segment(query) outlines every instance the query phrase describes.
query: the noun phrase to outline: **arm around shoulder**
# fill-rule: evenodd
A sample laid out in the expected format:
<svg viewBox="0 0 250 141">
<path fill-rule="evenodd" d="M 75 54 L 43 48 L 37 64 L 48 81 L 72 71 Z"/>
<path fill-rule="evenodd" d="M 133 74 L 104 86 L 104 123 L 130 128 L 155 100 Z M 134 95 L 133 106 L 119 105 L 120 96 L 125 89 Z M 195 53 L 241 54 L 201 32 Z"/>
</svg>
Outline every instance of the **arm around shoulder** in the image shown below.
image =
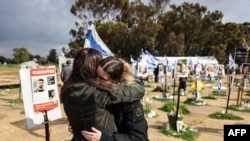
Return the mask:
<svg viewBox="0 0 250 141">
<path fill-rule="evenodd" d="M 124 102 L 133 102 L 137 100 L 139 100 L 143 97 L 145 93 L 145 89 L 144 85 L 139 82 L 133 82 L 135 83 L 127 84 L 113 84 L 113 86 L 117 92 L 118 92 L 116 98 L 117 96 L 117 100 Z"/>
</svg>

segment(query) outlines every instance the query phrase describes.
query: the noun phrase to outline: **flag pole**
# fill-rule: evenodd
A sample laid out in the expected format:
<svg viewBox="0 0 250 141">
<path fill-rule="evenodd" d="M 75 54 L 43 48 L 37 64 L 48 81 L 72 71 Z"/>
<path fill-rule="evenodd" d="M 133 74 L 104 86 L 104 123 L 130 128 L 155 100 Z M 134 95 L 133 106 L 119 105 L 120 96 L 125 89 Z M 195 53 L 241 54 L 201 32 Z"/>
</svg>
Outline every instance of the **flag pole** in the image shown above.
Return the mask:
<svg viewBox="0 0 250 141">
<path fill-rule="evenodd" d="M 230 97 L 232 84 L 233 84 L 235 72 L 235 55 L 233 59 L 230 53 L 229 55 L 229 62 L 228 66 L 229 65 L 228 71 L 227 75 L 228 73 L 228 88 L 229 86 L 228 95 L 226 109 L 225 113 L 227 113 L 229 104 Z M 233 67 L 231 66 L 232 64 L 233 66 Z"/>
<path fill-rule="evenodd" d="M 175 69 L 176 69 L 176 66 L 175 66 L 172 74 L 173 76 L 172 77 L 174 79 L 174 86 L 173 86 L 173 103 L 175 100 L 174 100 L 174 96 L 175 96 L 175 86 L 176 86 L 175 70 L 176 71 Z M 175 64 L 176 65 L 176 64 Z"/>
<path fill-rule="evenodd" d="M 227 102 L 225 114 L 226 112 L 227 114 L 229 103 L 231 91 L 232 82 L 233 78 L 233 74 L 229 74 L 229 78 L 228 76 L 229 80 L 229 86 L 228 84 L 229 88 Z M 233 69 L 232 71 L 234 71 Z"/>
</svg>

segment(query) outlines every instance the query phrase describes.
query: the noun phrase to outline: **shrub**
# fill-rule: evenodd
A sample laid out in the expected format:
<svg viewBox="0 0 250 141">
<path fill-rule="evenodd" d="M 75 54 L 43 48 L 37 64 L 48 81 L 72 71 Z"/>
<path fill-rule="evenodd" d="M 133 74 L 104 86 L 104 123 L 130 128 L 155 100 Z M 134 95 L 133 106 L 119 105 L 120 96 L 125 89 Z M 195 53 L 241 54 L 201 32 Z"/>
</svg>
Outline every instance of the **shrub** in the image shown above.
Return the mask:
<svg viewBox="0 0 250 141">
<path fill-rule="evenodd" d="M 209 117 L 215 119 L 221 119 L 236 120 L 243 120 L 243 118 L 238 116 L 236 116 L 231 113 L 217 112 L 210 114 Z"/>
</svg>

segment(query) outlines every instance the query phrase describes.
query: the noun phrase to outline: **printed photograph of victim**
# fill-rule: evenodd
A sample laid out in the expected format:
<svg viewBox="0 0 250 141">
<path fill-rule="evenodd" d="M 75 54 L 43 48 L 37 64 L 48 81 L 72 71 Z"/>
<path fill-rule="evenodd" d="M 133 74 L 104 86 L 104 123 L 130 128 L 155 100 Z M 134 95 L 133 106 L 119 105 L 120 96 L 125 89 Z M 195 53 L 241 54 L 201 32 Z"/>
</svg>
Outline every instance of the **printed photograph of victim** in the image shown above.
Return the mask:
<svg viewBox="0 0 250 141">
<path fill-rule="evenodd" d="M 41 78 L 37 80 L 36 83 L 34 90 L 35 94 L 37 92 L 44 92 L 44 79 Z"/>
</svg>

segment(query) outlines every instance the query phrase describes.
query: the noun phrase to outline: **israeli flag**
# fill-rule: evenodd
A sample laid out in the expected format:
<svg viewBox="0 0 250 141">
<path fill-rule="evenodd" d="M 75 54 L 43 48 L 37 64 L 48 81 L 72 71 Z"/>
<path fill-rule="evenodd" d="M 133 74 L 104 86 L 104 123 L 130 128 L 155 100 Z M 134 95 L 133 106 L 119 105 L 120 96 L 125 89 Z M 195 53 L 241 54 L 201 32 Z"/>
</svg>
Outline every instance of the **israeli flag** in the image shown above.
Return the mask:
<svg viewBox="0 0 250 141">
<path fill-rule="evenodd" d="M 189 65 L 192 71 L 194 68 L 194 64 L 192 58 L 189 58 Z"/>
<path fill-rule="evenodd" d="M 168 66 L 170 65 L 169 61 L 167 57 L 165 57 L 165 65 Z"/>
<path fill-rule="evenodd" d="M 230 68 L 234 67 L 235 70 L 235 63 L 235 62 L 230 52 L 229 57 L 229 68 Z"/>
<path fill-rule="evenodd" d="M 218 92 L 220 93 L 222 89 L 222 82 L 221 78 L 219 78 L 218 85 Z"/>
<path fill-rule="evenodd" d="M 154 69 L 155 68 L 156 68 L 159 62 L 159 59 L 152 55 L 150 52 L 146 51 L 142 51 L 142 60 L 140 60 L 146 62 L 148 67 L 149 71 L 153 71 Z"/>
<path fill-rule="evenodd" d="M 152 67 L 156 68 L 159 62 L 159 59 L 154 56 L 149 52 L 146 50 L 145 52 L 145 56 L 146 55 L 148 59 L 147 58 L 148 62 L 149 63 L 153 66 Z"/>
<path fill-rule="evenodd" d="M 91 24 L 88 29 L 85 40 L 84 48 L 93 48 L 97 50 L 101 53 L 104 58 L 110 56 L 114 56 L 114 55 L 102 40 L 99 36 L 96 30 L 94 25 L 92 24 Z"/>
<path fill-rule="evenodd" d="M 191 58 L 189 58 L 189 65 L 192 66 L 193 66 L 193 62 Z"/>
</svg>

